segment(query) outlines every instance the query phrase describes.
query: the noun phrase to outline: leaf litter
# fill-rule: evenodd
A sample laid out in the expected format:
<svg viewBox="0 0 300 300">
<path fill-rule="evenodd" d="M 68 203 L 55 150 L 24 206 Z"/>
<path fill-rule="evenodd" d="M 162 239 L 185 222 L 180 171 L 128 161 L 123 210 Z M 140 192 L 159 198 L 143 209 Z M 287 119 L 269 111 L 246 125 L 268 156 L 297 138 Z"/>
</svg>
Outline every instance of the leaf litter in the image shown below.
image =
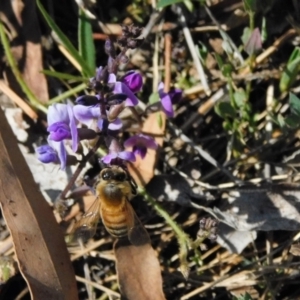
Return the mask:
<svg viewBox="0 0 300 300">
<path fill-rule="evenodd" d="M 114 264 L 116 258 L 120 285 L 128 298 L 132 299 L 152 286 L 143 287 L 145 273 L 139 269 L 145 267 L 154 281 L 153 286 L 161 286 L 159 272 L 161 268 L 164 294 L 159 290 L 156 299 L 212 299 L 217 297 L 224 299 L 298 299 L 300 292 L 295 286 L 299 278 L 297 254 L 297 246 L 299 226 L 299 194 L 297 162 L 286 158 L 296 156 L 299 147 L 298 116 L 299 88 L 297 44 L 298 27 L 288 20 L 287 15 L 294 16 L 298 7 L 295 0 L 283 8 L 277 3 L 270 1 L 266 7 L 256 6 L 254 10 L 256 27 L 249 24 L 250 37 L 244 45 L 249 53 L 241 52 L 241 36 L 251 17 L 248 6 L 256 1 L 206 1 L 207 6 L 200 19 L 195 16 L 205 9 L 195 4 L 193 11 L 183 10 L 185 24 L 179 22 L 175 13 L 169 21 L 173 22 L 172 58 L 173 76 L 186 92 L 186 98 L 178 107 L 174 119 L 167 121 L 164 138 L 160 138 L 161 149 L 159 154 L 153 153 L 137 166 L 142 175 L 142 185 L 148 185 L 149 195 L 155 195 L 161 206 L 192 240 L 196 240 L 200 219 L 209 214 L 220 221 L 217 244 L 205 241 L 206 250 L 202 250 L 201 257 L 190 247 L 186 252 L 189 275 L 186 281 L 179 271 L 183 256 L 178 251 L 178 237 L 173 231 L 172 226 L 156 213 L 154 209 L 137 198 L 132 201 L 136 210 L 149 232 L 153 248 L 147 244 L 143 252 L 130 246 L 120 247 L 116 243 L 114 256 L 112 239 L 99 224 L 95 239 L 86 244 L 85 249 L 70 248 L 74 262 L 75 273 L 82 275 L 83 265 L 87 263 L 90 280 L 77 275 L 77 280 L 85 284 L 79 286 L 79 298 L 84 299 L 86 292 L 85 286 L 93 286 L 98 297 L 118 297 Z M 199 78 L 199 64 L 196 69 L 189 54 L 184 41 L 190 35 L 196 44 L 199 39 L 208 47 L 212 68 L 204 70 L 207 79 Z M 62 171 L 39 167 L 33 172 L 37 182 L 53 182 L 55 187 L 47 188 L 61 191 L 64 187 Z M 155 36 L 163 41 L 164 37 L 156 28 L 146 41 L 143 50 L 144 60 L 137 67 L 146 70 L 152 65 L 152 42 Z M 1 253 L 9 255 L 13 252 L 4 229 Z M 201 175 L 194 179 L 187 168 L 188 164 L 195 164 Z M 271 105 L 266 103 L 266 90 L 272 85 L 276 86 L 271 97 Z M 140 273 L 141 284 L 130 283 L 132 272 Z M 263 30 L 267 30 L 267 37 L 260 50 L 259 34 L 264 35 Z M 222 95 L 214 98 L 204 94 L 210 88 L 213 94 L 222 91 Z M 26 130 L 31 135 L 35 126 L 42 128 L 42 123 L 34 125 L 30 121 L 30 128 Z M 24 106 L 20 106 L 33 120 L 37 117 Z M 211 43 L 221 38 L 218 52 Z M 234 92 L 243 91 L 246 96 L 241 100 Z M 267 21 L 267 29 L 260 29 L 264 17 Z M 127 291 L 130 286 L 141 287 L 138 291 L 134 289 Z M 197 63 L 205 61 L 205 52 Z M 199 192 L 195 195 L 191 190 L 197 187 Z M 13 229 L 13 223 L 8 221 L 9 230 Z M 245 58 L 249 59 L 244 66 L 240 65 Z M 19 249 L 18 245 L 15 251 L 20 260 Z M 55 196 L 49 192 L 51 200 L 55 201 Z M 150 132 L 158 133 L 151 128 L 145 128 Z M 65 57 L 58 55 L 60 61 L 64 61 Z M 68 69 L 77 74 L 69 64 Z M 145 72 L 147 80 L 152 76 Z M 136 20 L 132 12 L 131 21 Z M 66 86 L 57 81 L 56 85 Z M 290 77 L 287 70 L 294 73 Z M 33 145 L 28 142 L 28 150 Z M 187 35 L 183 30 L 193 33 Z M 76 211 L 84 210 L 79 206 Z M 152 120 L 152 126 L 158 124 Z M 182 143 L 174 143 L 179 139 Z M 141 299 L 147 296 L 137 296 Z"/>
</svg>

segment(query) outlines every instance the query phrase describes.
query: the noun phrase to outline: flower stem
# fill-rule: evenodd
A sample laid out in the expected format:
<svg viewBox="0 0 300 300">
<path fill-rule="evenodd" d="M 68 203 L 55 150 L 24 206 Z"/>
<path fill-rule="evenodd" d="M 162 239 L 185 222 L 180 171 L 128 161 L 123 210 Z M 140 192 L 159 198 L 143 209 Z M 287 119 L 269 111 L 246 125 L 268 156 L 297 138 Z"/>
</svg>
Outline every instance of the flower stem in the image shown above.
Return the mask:
<svg viewBox="0 0 300 300">
<path fill-rule="evenodd" d="M 137 188 L 139 192 L 144 198 L 157 212 L 160 216 L 164 218 L 168 225 L 172 228 L 175 233 L 176 234 L 179 246 L 179 250 L 180 268 L 182 273 L 185 278 L 187 278 L 189 272 L 188 263 L 187 259 L 188 251 L 192 246 L 193 244 L 190 238 L 171 217 L 161 206 L 161 205 L 150 196 L 144 188 L 140 187 Z"/>
<path fill-rule="evenodd" d="M 72 177 L 65 188 L 62 192 L 59 197 L 62 200 L 66 200 L 66 196 L 67 194 L 74 184 L 77 178 L 80 174 L 87 162 L 96 152 L 102 142 L 103 142 L 101 137 L 99 137 L 94 146 L 80 162 L 77 168 Z"/>
</svg>

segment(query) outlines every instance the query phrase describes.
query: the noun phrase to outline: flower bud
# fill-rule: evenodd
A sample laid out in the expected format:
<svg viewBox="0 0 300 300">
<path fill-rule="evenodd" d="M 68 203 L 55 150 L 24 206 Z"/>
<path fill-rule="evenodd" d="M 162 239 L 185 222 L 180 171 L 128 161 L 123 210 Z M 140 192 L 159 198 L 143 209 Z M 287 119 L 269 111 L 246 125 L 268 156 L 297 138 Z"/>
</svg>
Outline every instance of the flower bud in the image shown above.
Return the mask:
<svg viewBox="0 0 300 300">
<path fill-rule="evenodd" d="M 40 161 L 44 163 L 57 163 L 60 161 L 56 152 L 51 146 L 48 145 L 44 145 L 36 148 L 36 152 Z"/>
<path fill-rule="evenodd" d="M 113 44 L 111 40 L 110 39 L 106 39 L 104 47 L 105 51 L 107 55 L 112 55 L 112 53 L 114 50 Z"/>
<path fill-rule="evenodd" d="M 107 114 L 108 121 L 111 122 L 115 121 L 121 112 L 124 110 L 125 106 L 125 102 L 120 103 L 122 104 L 116 105 L 111 106 Z"/>
<path fill-rule="evenodd" d="M 144 29 L 137 26 L 133 26 L 131 30 L 131 32 L 133 36 L 133 37 L 137 38 L 139 35 L 140 37 L 140 35 L 142 31 Z"/>
<path fill-rule="evenodd" d="M 120 80 L 125 83 L 133 93 L 136 93 L 140 91 L 143 85 L 143 81 L 142 77 L 140 73 L 134 71 L 130 71 Z"/>
</svg>

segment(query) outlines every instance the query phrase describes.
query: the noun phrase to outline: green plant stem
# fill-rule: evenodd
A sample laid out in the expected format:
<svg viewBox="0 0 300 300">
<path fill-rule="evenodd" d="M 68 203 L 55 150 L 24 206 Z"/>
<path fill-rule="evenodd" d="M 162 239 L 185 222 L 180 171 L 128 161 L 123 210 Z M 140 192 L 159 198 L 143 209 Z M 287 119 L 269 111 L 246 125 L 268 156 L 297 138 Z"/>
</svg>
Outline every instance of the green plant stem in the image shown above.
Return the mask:
<svg viewBox="0 0 300 300">
<path fill-rule="evenodd" d="M 252 33 L 254 29 L 254 22 L 255 24 L 254 20 L 255 14 L 253 11 L 250 11 L 249 14 L 249 26 Z"/>
<path fill-rule="evenodd" d="M 21 73 L 18 68 L 17 65 L 10 48 L 9 42 L 4 31 L 4 27 L 1 21 L 0 22 L 0 35 L 2 44 L 4 48 L 5 54 L 10 67 L 13 73 L 23 92 L 24 92 L 31 104 L 31 105 L 47 114 L 47 108 L 39 102 L 35 95 L 34 94 L 28 86 L 24 80 Z"/>
<path fill-rule="evenodd" d="M 52 104 L 60 102 L 65 99 L 71 96 L 72 96 L 77 93 L 82 91 L 82 90 L 86 89 L 87 85 L 84 83 L 82 83 L 74 88 L 67 91 L 53 98 L 49 101 L 48 101 L 47 105 L 52 105 Z"/>
<path fill-rule="evenodd" d="M 179 239 L 188 241 L 189 245 L 190 243 L 191 245 L 189 237 L 187 235 L 171 217 L 160 205 L 157 201 L 156 201 L 146 192 L 144 188 L 140 187 L 138 187 L 138 189 L 139 193 L 143 196 L 148 203 L 150 203 L 153 208 L 157 211 L 159 215 L 163 217 L 168 224 L 173 230 L 175 232 Z"/>
<path fill-rule="evenodd" d="M 191 248 L 195 251 L 197 256 L 199 256 L 198 250 L 194 248 L 191 240 L 189 237 L 171 217 L 145 190 L 145 189 L 141 187 L 137 187 L 139 192 L 144 198 L 157 212 L 160 216 L 164 218 L 168 225 L 172 228 L 175 233 L 176 234 L 179 246 L 179 251 L 180 269 L 184 277 L 187 278 L 189 273 L 188 260 L 187 261 L 188 250 Z"/>
</svg>

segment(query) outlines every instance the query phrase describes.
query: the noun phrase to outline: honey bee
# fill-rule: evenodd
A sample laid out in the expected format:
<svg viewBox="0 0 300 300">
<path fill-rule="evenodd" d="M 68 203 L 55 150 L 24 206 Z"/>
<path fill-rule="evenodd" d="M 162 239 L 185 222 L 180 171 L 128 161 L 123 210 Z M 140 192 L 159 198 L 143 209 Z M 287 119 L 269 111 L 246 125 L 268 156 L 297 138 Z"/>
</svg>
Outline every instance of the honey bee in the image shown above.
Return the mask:
<svg viewBox="0 0 300 300">
<path fill-rule="evenodd" d="M 149 242 L 150 240 L 148 233 L 141 223 L 129 201 L 136 193 L 136 186 L 130 178 L 129 174 L 122 168 L 118 166 L 104 168 L 100 173 L 99 178 L 95 185 L 97 197 L 91 206 L 75 225 L 74 231 L 76 238 L 82 238 L 84 241 L 90 238 L 95 234 L 96 228 L 101 216 L 104 225 L 109 234 L 114 237 L 119 239 L 127 237 L 131 244 L 138 246 Z"/>
</svg>

